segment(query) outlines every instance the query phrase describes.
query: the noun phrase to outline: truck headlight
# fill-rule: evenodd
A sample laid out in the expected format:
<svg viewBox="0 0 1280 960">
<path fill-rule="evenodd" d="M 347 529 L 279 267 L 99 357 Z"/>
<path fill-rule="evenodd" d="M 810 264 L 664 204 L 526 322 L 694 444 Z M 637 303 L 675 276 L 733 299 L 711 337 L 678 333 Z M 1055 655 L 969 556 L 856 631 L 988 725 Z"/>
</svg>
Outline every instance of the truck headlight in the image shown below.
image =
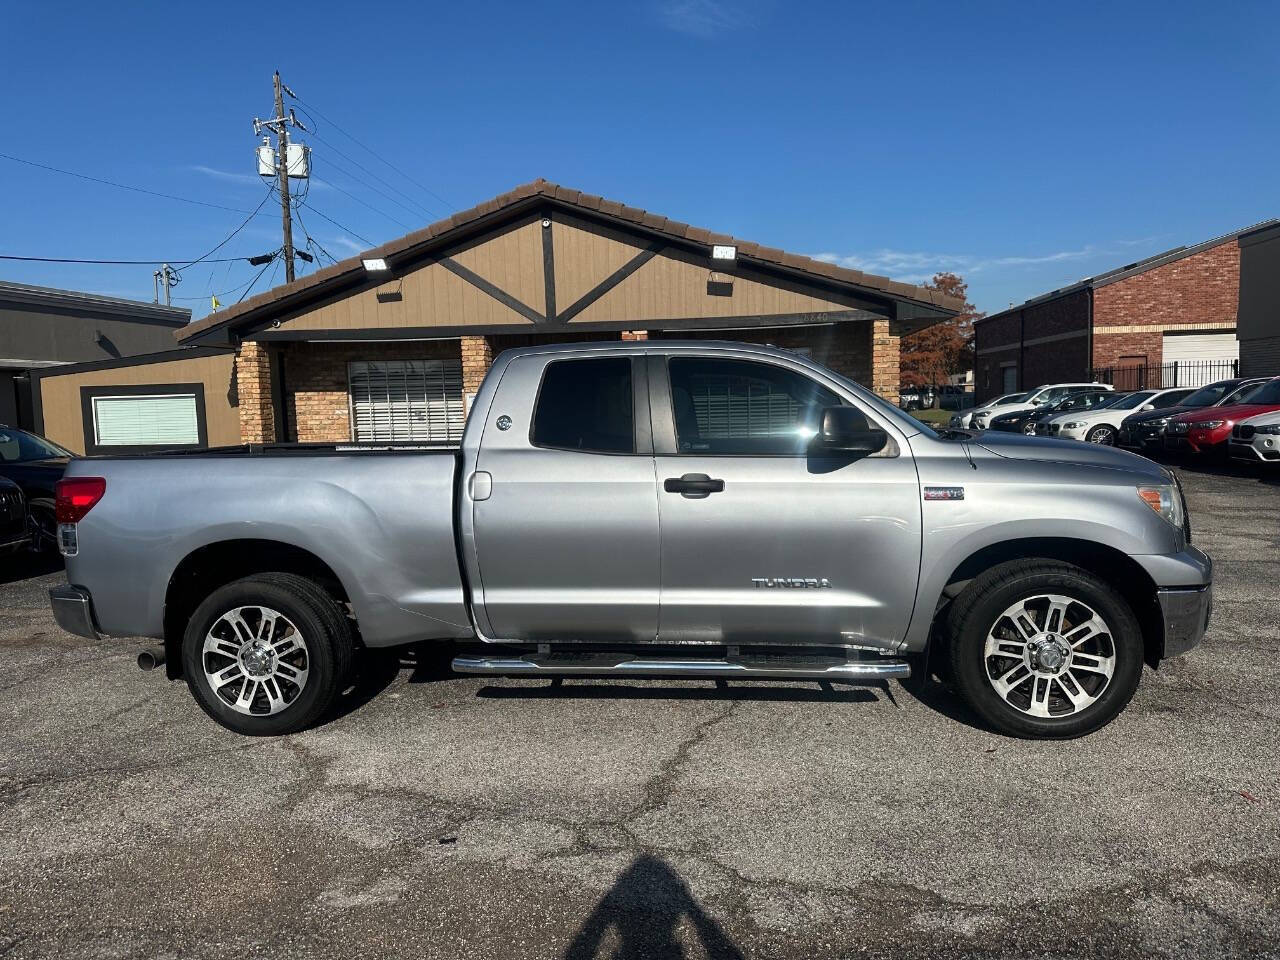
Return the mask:
<svg viewBox="0 0 1280 960">
<path fill-rule="evenodd" d="M 1137 493 L 1140 499 L 1167 521 L 1179 529 L 1183 529 L 1184 517 L 1181 498 L 1172 484 L 1162 484 L 1160 485 L 1146 485 L 1137 487 Z"/>
<path fill-rule="evenodd" d="M 1201 421 L 1195 422 L 1192 426 L 1198 429 L 1215 429 L 1219 428 L 1227 423 L 1227 421 L 1219 419 L 1217 420 Z"/>
</svg>

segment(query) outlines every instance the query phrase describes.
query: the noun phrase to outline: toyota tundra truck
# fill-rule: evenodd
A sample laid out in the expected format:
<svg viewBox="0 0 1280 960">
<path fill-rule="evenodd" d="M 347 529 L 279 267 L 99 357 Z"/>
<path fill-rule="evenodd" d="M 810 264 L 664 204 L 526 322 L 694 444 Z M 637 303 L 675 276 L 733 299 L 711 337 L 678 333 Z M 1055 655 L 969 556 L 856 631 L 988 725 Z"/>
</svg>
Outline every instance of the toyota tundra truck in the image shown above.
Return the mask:
<svg viewBox="0 0 1280 960">
<path fill-rule="evenodd" d="M 527 347 L 500 355 L 473 400 L 460 448 L 375 449 L 359 445 L 243 447 L 185 453 L 72 460 L 57 490 L 56 512 L 68 583 L 50 591 L 57 623 L 78 636 L 155 638 L 141 660 L 164 664 L 215 721 L 246 735 L 294 732 L 322 719 L 365 650 L 428 642 L 449 645 L 455 672 L 505 677 L 598 677 L 884 682 L 924 671 L 945 675 L 981 719 L 1005 735 L 1064 739 L 1097 730 L 1125 708 L 1144 668 L 1187 651 L 1202 639 L 1211 610 L 1211 559 L 1192 544 L 1185 501 L 1175 476 L 1151 461 L 1116 449 L 1020 435 L 932 429 L 850 380 L 795 353 L 743 343 L 653 341 Z"/>
</svg>

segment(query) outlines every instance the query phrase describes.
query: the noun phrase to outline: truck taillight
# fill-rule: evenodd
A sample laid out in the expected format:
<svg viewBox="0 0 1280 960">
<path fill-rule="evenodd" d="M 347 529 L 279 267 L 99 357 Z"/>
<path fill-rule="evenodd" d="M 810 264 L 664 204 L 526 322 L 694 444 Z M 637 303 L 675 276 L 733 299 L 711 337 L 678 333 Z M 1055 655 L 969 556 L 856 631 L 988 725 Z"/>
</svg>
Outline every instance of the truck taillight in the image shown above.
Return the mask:
<svg viewBox="0 0 1280 960">
<path fill-rule="evenodd" d="M 100 477 L 76 477 L 59 480 L 55 485 L 55 511 L 57 524 L 76 524 L 101 500 L 105 492 L 106 480 Z"/>
</svg>

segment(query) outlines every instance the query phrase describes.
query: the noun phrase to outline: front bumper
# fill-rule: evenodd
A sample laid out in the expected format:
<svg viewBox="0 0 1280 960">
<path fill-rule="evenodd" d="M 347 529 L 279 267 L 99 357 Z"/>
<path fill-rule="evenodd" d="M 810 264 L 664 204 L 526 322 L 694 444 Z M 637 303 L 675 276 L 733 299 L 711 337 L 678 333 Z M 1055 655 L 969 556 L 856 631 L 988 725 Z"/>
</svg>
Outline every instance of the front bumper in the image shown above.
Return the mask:
<svg viewBox="0 0 1280 960">
<path fill-rule="evenodd" d="M 1117 446 L 1129 449 L 1142 450 L 1163 445 L 1164 427 L 1122 427 L 1117 434 Z"/>
<path fill-rule="evenodd" d="M 50 588 L 49 593 L 54 619 L 62 629 L 77 636 L 92 639 L 99 639 L 101 635 L 96 628 L 93 613 L 91 597 L 87 590 L 69 585 Z"/>
<path fill-rule="evenodd" d="M 1199 644 L 1205 635 L 1212 612 L 1212 584 L 1207 584 L 1199 587 L 1161 589 L 1157 593 L 1164 624 L 1164 646 L 1162 658 L 1167 658 L 1183 654 Z"/>
<path fill-rule="evenodd" d="M 1280 442 L 1272 437 L 1255 436 L 1252 442 L 1234 439 L 1230 440 L 1228 446 L 1230 455 L 1235 458 L 1258 462 L 1280 462 Z"/>
<path fill-rule="evenodd" d="M 1189 544 L 1177 554 L 1143 555 L 1133 557 L 1157 585 L 1157 598 L 1163 621 L 1163 648 L 1160 659 L 1176 656 L 1186 652 L 1200 643 L 1208 626 L 1212 605 L 1213 562 L 1209 556 L 1195 546 Z"/>
</svg>

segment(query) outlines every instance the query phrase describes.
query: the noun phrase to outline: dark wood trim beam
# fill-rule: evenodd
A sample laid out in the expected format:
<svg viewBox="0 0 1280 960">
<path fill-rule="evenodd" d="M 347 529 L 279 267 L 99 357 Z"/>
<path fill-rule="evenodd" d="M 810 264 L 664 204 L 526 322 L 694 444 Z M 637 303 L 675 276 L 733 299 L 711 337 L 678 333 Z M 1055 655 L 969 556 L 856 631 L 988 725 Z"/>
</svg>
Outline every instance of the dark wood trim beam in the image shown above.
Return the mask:
<svg viewBox="0 0 1280 960">
<path fill-rule="evenodd" d="M 438 262 L 444 267 L 470 284 L 521 315 L 535 324 L 540 324 L 545 321 L 545 317 L 508 293 L 472 271 L 448 257 L 443 257 Z"/>
<path fill-rule="evenodd" d="M 700 331 L 723 329 L 729 332 L 736 328 L 819 326 L 884 318 L 883 315 L 859 310 L 839 310 L 808 313 L 707 318 L 677 318 L 656 320 L 526 324 L 522 323 L 461 326 L 390 327 L 361 329 L 337 328 L 303 330 L 277 329 L 261 331 L 252 337 L 257 342 L 344 342 L 436 340 L 452 339 L 463 336 L 491 336 L 557 333 L 619 332 L 639 328 L 670 333 L 677 336 L 683 330 Z"/>
<path fill-rule="evenodd" d="M 586 293 L 556 317 L 557 323 L 566 323 L 576 316 L 630 276 L 668 245 L 663 241 L 654 241 L 643 250 Z"/>
<path fill-rule="evenodd" d="M 555 269 L 552 221 L 549 210 L 542 222 L 543 265 L 545 293 L 545 318 L 547 322 L 553 322 L 557 318 L 555 279 Z"/>
</svg>

